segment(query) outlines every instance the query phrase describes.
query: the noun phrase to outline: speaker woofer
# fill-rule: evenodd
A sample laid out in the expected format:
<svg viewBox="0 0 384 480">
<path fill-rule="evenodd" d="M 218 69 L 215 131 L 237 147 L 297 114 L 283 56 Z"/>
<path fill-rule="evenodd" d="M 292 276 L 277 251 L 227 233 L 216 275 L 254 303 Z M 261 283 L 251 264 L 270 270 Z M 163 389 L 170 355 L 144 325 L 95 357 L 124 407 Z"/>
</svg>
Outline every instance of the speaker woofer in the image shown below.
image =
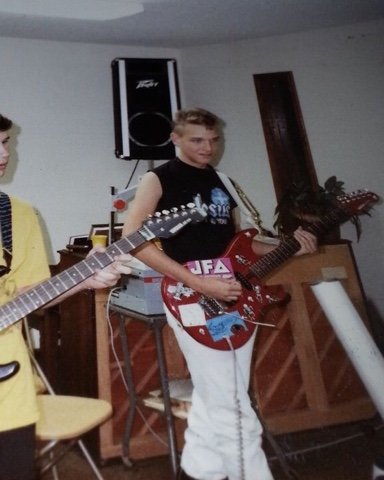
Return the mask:
<svg viewBox="0 0 384 480">
<path fill-rule="evenodd" d="M 129 137 L 132 142 L 141 147 L 162 147 L 168 145 L 170 142 L 170 132 L 172 123 L 167 116 L 160 112 L 138 112 L 129 118 Z M 150 131 L 150 136 L 148 133 Z"/>
</svg>

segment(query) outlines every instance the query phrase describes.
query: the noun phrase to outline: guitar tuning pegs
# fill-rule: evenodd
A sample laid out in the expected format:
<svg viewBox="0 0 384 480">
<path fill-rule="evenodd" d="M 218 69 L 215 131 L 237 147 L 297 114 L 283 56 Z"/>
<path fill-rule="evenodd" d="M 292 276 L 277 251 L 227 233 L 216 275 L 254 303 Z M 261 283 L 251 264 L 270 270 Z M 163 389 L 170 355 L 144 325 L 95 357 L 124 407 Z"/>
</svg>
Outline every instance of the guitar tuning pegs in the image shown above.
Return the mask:
<svg viewBox="0 0 384 480">
<path fill-rule="evenodd" d="M 195 207 L 195 204 L 193 202 L 189 202 L 187 205 L 187 207 L 191 209 Z"/>
<path fill-rule="evenodd" d="M 162 213 L 164 215 L 169 215 L 170 213 L 170 211 L 168 210 L 163 210 Z"/>
</svg>

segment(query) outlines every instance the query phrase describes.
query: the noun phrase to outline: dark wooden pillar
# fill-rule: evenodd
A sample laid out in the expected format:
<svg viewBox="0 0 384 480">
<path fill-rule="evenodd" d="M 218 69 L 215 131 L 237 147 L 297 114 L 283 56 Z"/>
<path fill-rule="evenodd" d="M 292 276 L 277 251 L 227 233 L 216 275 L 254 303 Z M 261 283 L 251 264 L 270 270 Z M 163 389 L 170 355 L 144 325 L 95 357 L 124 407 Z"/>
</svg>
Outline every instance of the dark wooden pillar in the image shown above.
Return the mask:
<svg viewBox="0 0 384 480">
<path fill-rule="evenodd" d="M 294 182 L 299 183 L 304 182 L 315 188 L 318 184 L 317 178 L 308 142 L 292 72 L 279 72 L 275 73 L 255 74 L 254 80 L 270 164 L 273 181 L 278 202 L 287 188 Z"/>
</svg>

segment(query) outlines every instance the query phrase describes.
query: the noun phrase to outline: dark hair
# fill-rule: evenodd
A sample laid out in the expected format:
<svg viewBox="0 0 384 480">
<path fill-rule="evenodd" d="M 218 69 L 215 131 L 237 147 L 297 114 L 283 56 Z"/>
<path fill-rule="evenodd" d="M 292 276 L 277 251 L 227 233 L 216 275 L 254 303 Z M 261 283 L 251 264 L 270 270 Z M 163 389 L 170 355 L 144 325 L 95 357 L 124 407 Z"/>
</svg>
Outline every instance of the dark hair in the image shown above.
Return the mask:
<svg viewBox="0 0 384 480">
<path fill-rule="evenodd" d="M 0 131 L 3 132 L 8 130 L 12 127 L 13 123 L 11 120 L 4 116 L 0 114 Z"/>
<path fill-rule="evenodd" d="M 204 109 L 200 108 L 193 108 L 191 109 L 179 110 L 176 114 L 172 124 L 172 131 L 179 133 L 186 124 L 202 125 L 203 126 L 210 130 L 220 129 L 224 126 L 224 122 L 218 117 L 214 114 Z"/>
</svg>

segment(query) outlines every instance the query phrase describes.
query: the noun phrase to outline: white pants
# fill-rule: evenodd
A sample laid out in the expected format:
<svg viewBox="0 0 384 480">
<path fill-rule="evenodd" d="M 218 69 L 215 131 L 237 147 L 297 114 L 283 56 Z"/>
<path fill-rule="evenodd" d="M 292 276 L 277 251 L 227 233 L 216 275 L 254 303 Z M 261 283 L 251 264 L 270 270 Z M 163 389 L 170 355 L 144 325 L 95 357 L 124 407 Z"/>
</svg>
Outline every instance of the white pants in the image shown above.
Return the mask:
<svg viewBox="0 0 384 480">
<path fill-rule="evenodd" d="M 232 351 L 220 351 L 202 345 L 190 337 L 165 307 L 168 322 L 174 331 L 180 347 L 186 359 L 194 388 L 192 398 L 192 404 L 188 417 L 188 425 L 185 435 L 185 445 L 182 453 L 181 467 L 187 474 L 199 480 L 221 480 L 227 477 L 231 480 L 273 480 L 265 455 L 261 447 L 262 427 L 252 406 L 248 392 L 251 359 L 254 342 L 254 336 L 242 347 Z"/>
</svg>

